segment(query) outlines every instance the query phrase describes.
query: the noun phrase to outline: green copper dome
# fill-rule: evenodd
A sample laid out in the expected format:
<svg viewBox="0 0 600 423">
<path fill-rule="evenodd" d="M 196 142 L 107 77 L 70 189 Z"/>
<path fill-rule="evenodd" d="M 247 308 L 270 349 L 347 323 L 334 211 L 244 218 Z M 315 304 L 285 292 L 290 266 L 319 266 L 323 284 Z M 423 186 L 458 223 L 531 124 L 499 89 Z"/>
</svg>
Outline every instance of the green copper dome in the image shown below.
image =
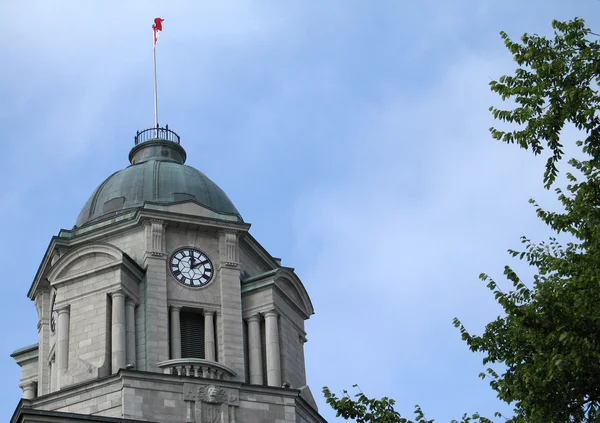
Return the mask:
<svg viewBox="0 0 600 423">
<path fill-rule="evenodd" d="M 125 210 L 142 207 L 146 202 L 165 205 L 187 201 L 194 201 L 215 212 L 235 216 L 239 221 L 243 221 L 239 213 L 229 198 L 217 185 L 201 172 L 184 164 L 186 157 L 185 150 L 178 144 L 179 136 L 173 142 L 162 136 L 138 143 L 139 132 L 135 146 L 131 151 L 129 157 L 132 164 L 128 167 L 109 176 L 94 192 L 83 208 L 77 219 L 76 226 L 80 227 L 95 220 L 115 215 Z"/>
</svg>

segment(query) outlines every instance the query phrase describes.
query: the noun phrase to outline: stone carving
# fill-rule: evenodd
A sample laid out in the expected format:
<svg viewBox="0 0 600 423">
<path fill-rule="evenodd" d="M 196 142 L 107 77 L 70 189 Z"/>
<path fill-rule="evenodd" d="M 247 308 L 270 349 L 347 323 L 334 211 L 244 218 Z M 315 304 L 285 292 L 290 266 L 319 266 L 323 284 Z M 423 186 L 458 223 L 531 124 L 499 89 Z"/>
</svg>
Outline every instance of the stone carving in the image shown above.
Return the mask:
<svg viewBox="0 0 600 423">
<path fill-rule="evenodd" d="M 232 266 L 236 266 L 238 262 L 237 259 L 237 235 L 233 232 L 225 232 L 226 254 L 226 264 Z"/>
<path fill-rule="evenodd" d="M 199 392 L 201 401 L 205 403 L 213 404 L 224 403 L 227 399 L 227 394 L 223 389 L 218 387 L 214 385 L 210 385 L 205 387 L 200 388 Z"/>
<path fill-rule="evenodd" d="M 234 392 L 230 392 L 228 397 L 228 401 L 229 405 L 239 406 L 239 396 L 238 394 Z"/>
<path fill-rule="evenodd" d="M 222 414 L 221 405 L 206 404 L 202 406 L 201 418 L 200 423 L 220 423 Z"/>
<path fill-rule="evenodd" d="M 191 247 L 195 247 L 197 242 L 198 234 L 197 230 L 193 229 L 188 229 L 186 233 L 188 244 Z"/>
<path fill-rule="evenodd" d="M 60 248 L 55 248 L 52 254 L 50 261 L 50 265 L 52 266 L 62 257 L 63 253 Z"/>
<path fill-rule="evenodd" d="M 190 407 L 188 415 L 188 421 L 199 423 L 233 423 L 235 419 L 230 418 L 230 412 L 235 413 L 231 409 L 239 405 L 239 394 L 237 390 L 226 389 L 213 385 L 201 385 L 189 383 L 184 383 L 184 387 L 183 392 L 184 396 L 184 400 L 190 402 Z"/>
<path fill-rule="evenodd" d="M 149 235 L 147 241 L 147 249 L 150 254 L 156 256 L 162 256 L 164 253 L 164 241 L 163 237 L 164 227 L 164 223 L 162 220 L 152 219 L 148 225 L 149 231 Z"/>
<path fill-rule="evenodd" d="M 230 391 L 214 385 L 198 385 L 185 383 L 183 392 L 185 401 L 190 401 L 191 412 L 187 421 L 192 421 L 198 423 L 229 423 L 228 407 L 231 405 L 239 405 L 237 392 Z M 236 404 L 231 403 L 236 401 Z"/>
<path fill-rule="evenodd" d="M 184 383 L 184 390 L 183 388 L 184 398 L 187 401 L 201 401 L 207 403 L 222 403 L 237 404 L 238 398 L 237 391 L 231 390 L 226 390 L 220 387 L 213 385 L 201 385 L 189 383 Z"/>
</svg>

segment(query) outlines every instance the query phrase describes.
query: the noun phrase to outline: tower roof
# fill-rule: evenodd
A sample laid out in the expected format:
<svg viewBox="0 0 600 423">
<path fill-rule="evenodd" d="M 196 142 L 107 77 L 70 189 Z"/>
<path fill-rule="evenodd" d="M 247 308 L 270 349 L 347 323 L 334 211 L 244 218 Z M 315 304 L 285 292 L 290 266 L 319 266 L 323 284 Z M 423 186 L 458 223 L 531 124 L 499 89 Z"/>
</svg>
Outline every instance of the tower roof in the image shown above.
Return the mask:
<svg viewBox="0 0 600 423">
<path fill-rule="evenodd" d="M 95 220 L 117 214 L 124 210 L 141 207 L 147 202 L 165 205 L 187 201 L 194 201 L 215 212 L 235 216 L 242 222 L 242 217 L 224 191 L 199 170 L 184 164 L 186 159 L 186 152 L 179 144 L 179 136 L 167 128 L 153 128 L 138 133 L 135 138 L 136 143 L 129 155 L 131 165 L 124 169 L 114 173 L 98 186 L 84 206 L 77 219 L 76 226 L 80 227 Z"/>
</svg>

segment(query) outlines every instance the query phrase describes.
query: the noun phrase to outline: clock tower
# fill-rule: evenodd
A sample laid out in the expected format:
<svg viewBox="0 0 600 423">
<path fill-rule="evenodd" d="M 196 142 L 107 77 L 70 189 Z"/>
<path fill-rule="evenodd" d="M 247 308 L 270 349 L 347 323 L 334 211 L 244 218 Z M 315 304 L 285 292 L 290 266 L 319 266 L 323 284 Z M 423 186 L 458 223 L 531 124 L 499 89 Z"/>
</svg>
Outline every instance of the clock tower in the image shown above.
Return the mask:
<svg viewBox="0 0 600 423">
<path fill-rule="evenodd" d="M 11 422 L 114 422 L 139 421 L 169 423 L 193 422 L 288 423 L 323 422 L 306 380 L 304 354 L 305 333 L 304 323 L 314 311 L 304 286 L 292 268 L 282 266 L 280 260 L 270 255 L 249 233 L 249 226 L 224 192 L 202 172 L 185 164 L 186 153 L 176 132 L 159 126 L 137 133 L 129 157 L 130 165 L 108 177 L 98 186 L 84 206 L 72 230 L 61 230 L 51 241 L 28 293 L 38 312 L 38 343 L 17 350 L 11 355 L 22 369 L 20 385 L 24 393 Z"/>
</svg>

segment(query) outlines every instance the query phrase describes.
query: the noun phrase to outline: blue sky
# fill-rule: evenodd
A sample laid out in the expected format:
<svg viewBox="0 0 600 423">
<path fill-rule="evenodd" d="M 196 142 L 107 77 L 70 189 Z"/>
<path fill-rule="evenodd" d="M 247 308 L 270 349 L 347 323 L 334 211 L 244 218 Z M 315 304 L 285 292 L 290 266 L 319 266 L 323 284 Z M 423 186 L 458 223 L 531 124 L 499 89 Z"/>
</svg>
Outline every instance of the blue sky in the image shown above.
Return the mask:
<svg viewBox="0 0 600 423">
<path fill-rule="evenodd" d="M 477 411 L 487 414 L 506 409 L 479 375 L 482 357 L 469 352 L 451 321 L 456 315 L 476 334 L 500 312 L 478 275 L 485 271 L 500 280 L 509 248 L 518 248 L 521 234 L 540 240 L 548 236 L 527 201 L 531 197 L 553 206 L 553 196 L 542 189 L 543 159 L 492 140 L 487 130 L 493 123 L 487 107 L 500 101 L 489 91 L 488 82 L 515 68 L 498 34 L 502 29 L 516 38 L 524 32 L 549 33 L 551 20 L 582 17 L 598 32 L 600 2 L 593 0 L 551 1 L 532 0 L 314 1 L 82 1 L 2 0 L 3 33 L 0 45 L 0 118 L 2 150 L 0 157 L 0 221 L 4 222 L 0 244 L 0 269 L 4 269 L 2 318 L 4 331 L 0 354 L 0 420 L 7 421 L 20 398 L 19 368 L 9 356 L 14 349 L 37 342 L 35 305 L 25 296 L 51 237 L 62 228 L 71 228 L 90 193 L 110 174 L 126 166 L 135 131 L 153 125 L 151 23 L 156 15 L 165 18 L 158 54 L 160 122 L 177 130 L 188 153 L 188 164 L 200 169 L 226 191 L 251 227 L 251 233 L 286 266 L 294 267 L 310 293 L 316 312 L 307 325 L 307 374 L 323 416 L 335 421 L 319 390 L 326 384 L 337 393 L 357 382 L 368 396 L 393 396 L 402 412 L 410 414 L 417 403 L 439 423 Z"/>
</svg>

